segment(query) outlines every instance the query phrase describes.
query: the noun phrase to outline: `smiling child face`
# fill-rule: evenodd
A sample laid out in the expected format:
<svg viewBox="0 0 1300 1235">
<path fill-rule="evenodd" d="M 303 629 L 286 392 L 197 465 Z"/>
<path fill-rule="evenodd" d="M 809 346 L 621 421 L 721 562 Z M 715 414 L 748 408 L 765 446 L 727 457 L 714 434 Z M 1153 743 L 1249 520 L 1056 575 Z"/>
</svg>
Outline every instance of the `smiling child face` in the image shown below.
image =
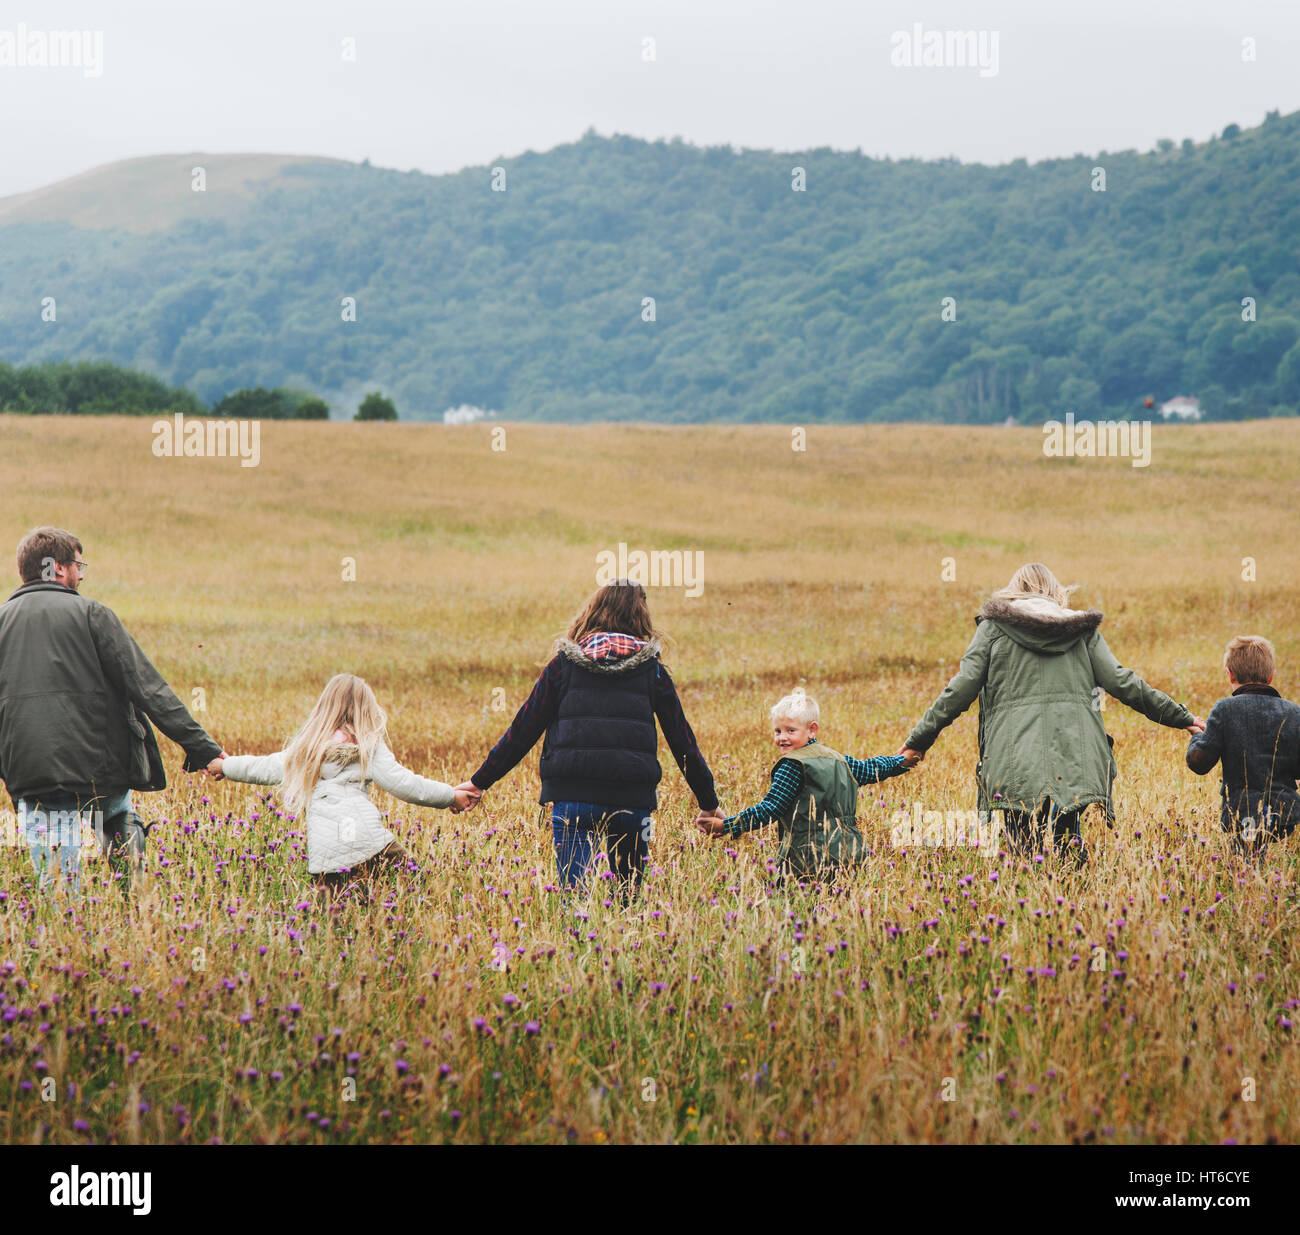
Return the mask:
<svg viewBox="0 0 1300 1235">
<path fill-rule="evenodd" d="M 779 748 L 783 750 L 797 749 L 806 745 L 810 739 L 816 737 L 818 729 L 818 722 L 812 721 L 805 724 L 789 718 L 777 718 L 772 721 L 774 739 Z"/>
</svg>

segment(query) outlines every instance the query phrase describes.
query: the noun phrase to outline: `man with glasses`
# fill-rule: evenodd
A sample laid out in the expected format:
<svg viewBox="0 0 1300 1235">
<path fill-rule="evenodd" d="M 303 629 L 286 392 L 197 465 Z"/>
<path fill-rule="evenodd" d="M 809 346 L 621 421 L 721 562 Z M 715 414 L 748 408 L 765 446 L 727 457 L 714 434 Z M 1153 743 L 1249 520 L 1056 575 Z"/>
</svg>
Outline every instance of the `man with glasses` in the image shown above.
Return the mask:
<svg viewBox="0 0 1300 1235">
<path fill-rule="evenodd" d="M 79 539 L 63 529 L 42 526 L 25 535 L 16 552 L 21 585 L 0 608 L 0 773 L 15 804 L 42 888 L 50 883 L 56 865 L 60 876 L 79 888 L 80 849 L 86 824 L 91 822 L 113 870 L 127 889 L 143 858 L 147 827 L 132 809 L 131 790 L 158 791 L 167 785 L 160 753 L 150 722 L 185 750 L 184 771 L 219 770 L 222 749 L 193 718 L 110 608 L 77 592 L 88 569 Z"/>
</svg>

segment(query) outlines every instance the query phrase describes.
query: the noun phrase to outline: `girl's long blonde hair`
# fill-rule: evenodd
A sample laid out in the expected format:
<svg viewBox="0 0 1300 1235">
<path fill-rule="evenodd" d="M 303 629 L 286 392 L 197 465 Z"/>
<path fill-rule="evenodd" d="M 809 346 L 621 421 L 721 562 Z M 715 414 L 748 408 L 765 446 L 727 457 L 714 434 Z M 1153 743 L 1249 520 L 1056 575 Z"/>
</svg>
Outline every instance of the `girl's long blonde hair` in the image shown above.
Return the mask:
<svg viewBox="0 0 1300 1235">
<path fill-rule="evenodd" d="M 1013 575 L 1007 586 L 994 592 L 993 597 L 1007 601 L 1037 597 L 1047 597 L 1062 607 L 1068 607 L 1069 596 L 1079 588 L 1077 584 L 1066 586 L 1062 585 L 1052 571 L 1042 563 L 1030 563 L 1020 567 Z"/>
<path fill-rule="evenodd" d="M 307 720 L 285 747 L 285 770 L 282 792 L 285 805 L 296 814 L 304 813 L 319 780 L 327 749 L 334 743 L 333 735 L 339 728 L 351 732 L 359 749 L 363 776 L 376 749 L 386 735 L 386 715 L 380 707 L 372 689 L 362 678 L 349 674 L 339 674 L 330 679 Z"/>
</svg>

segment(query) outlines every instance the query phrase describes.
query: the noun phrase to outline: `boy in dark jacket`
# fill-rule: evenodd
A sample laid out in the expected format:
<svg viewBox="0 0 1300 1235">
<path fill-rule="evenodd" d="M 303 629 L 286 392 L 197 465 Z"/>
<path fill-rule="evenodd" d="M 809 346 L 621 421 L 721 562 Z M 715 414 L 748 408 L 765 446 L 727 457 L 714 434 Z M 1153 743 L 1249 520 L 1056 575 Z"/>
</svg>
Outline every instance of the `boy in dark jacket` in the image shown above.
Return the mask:
<svg viewBox="0 0 1300 1235">
<path fill-rule="evenodd" d="M 775 822 L 779 824 L 778 864 L 781 874 L 803 879 L 831 876 L 833 869 L 862 861 L 867 845 L 856 825 L 856 803 L 858 788 L 906 772 L 923 757 L 919 752 L 861 760 L 839 754 L 818 742 L 819 708 L 815 700 L 799 690 L 779 701 L 771 710 L 773 737 L 782 755 L 772 770 L 772 783 L 764 800 L 730 818 L 697 819 L 698 826 L 708 835 L 738 837 L 749 830 Z"/>
<path fill-rule="evenodd" d="M 1191 738 L 1185 759 L 1190 770 L 1202 776 L 1222 763 L 1221 824 L 1238 852 L 1258 851 L 1269 840 L 1287 836 L 1300 822 L 1300 796 L 1297 792 L 1297 779 L 1300 775 L 1300 707 L 1282 698 L 1271 684 L 1276 670 L 1272 643 L 1259 636 L 1238 636 L 1230 642 L 1223 662 L 1234 692 L 1216 703 L 1207 720 L 1205 731 Z"/>
</svg>

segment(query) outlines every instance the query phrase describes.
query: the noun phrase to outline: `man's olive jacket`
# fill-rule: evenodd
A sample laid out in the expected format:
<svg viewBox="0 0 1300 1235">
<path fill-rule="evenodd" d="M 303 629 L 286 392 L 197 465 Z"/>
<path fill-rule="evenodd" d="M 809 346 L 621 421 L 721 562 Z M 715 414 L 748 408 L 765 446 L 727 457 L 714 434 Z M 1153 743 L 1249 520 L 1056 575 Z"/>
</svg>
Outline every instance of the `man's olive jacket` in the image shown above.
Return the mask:
<svg viewBox="0 0 1300 1235">
<path fill-rule="evenodd" d="M 132 790 L 161 790 L 167 784 L 153 725 L 185 750 L 184 771 L 200 771 L 222 748 L 196 722 L 110 608 L 56 582 L 33 582 L 20 587 L 0 608 L 0 773 L 12 798 L 34 801 L 57 794 L 73 794 L 83 798 Z"/>
</svg>

